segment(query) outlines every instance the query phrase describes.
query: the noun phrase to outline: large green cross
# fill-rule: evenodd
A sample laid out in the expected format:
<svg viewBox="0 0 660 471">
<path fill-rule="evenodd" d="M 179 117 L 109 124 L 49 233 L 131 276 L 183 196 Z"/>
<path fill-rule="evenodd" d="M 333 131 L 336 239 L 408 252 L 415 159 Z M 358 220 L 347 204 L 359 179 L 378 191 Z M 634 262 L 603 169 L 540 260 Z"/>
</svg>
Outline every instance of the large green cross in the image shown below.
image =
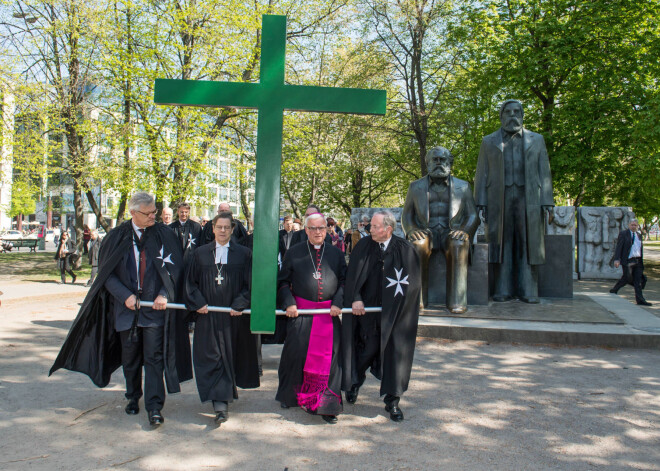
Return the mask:
<svg viewBox="0 0 660 471">
<path fill-rule="evenodd" d="M 263 15 L 260 72 L 260 83 L 192 81 L 156 79 L 154 103 L 172 105 L 253 108 L 258 110 L 254 245 L 252 274 L 251 329 L 253 333 L 273 333 L 275 326 L 279 214 L 283 119 L 283 110 L 342 113 L 373 114 L 386 114 L 386 92 L 381 90 L 345 89 L 307 86 L 285 85 L 286 16 Z"/>
</svg>

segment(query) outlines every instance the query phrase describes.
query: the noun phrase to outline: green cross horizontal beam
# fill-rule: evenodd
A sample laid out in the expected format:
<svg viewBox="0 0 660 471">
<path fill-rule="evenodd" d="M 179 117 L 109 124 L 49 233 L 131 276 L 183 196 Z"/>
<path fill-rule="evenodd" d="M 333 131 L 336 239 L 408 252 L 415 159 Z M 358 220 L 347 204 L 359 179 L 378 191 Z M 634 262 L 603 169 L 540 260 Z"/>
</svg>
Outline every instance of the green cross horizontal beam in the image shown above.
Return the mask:
<svg viewBox="0 0 660 471">
<path fill-rule="evenodd" d="M 260 83 L 247 83 L 156 79 L 154 99 L 156 104 L 207 107 L 229 107 L 258 109 L 254 244 L 252 278 L 251 329 L 253 333 L 273 333 L 275 324 L 276 293 L 282 137 L 284 110 L 319 112 L 384 115 L 386 110 L 386 92 L 382 90 L 371 90 L 290 85 L 285 83 L 286 16 L 263 15 L 260 75 Z"/>
</svg>

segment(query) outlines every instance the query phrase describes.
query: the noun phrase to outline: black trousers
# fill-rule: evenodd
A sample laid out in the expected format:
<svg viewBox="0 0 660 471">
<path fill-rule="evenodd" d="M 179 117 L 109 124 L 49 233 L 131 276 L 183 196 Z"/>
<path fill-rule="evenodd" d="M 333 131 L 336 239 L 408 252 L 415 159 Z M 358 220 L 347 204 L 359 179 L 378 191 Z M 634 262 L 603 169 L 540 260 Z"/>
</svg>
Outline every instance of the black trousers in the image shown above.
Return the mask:
<svg viewBox="0 0 660 471">
<path fill-rule="evenodd" d="M 632 284 L 634 288 L 635 294 L 636 302 L 640 302 L 645 301 L 642 291 L 643 267 L 641 261 L 631 263 L 632 259 L 627 265 L 621 265 L 622 271 L 622 276 L 611 290 L 616 292 L 627 284 Z"/>
<path fill-rule="evenodd" d="M 354 348 L 355 362 L 358 379 L 357 387 L 362 385 L 366 379 L 366 371 L 373 365 L 380 362 L 381 313 L 367 313 L 361 316 L 353 316 L 353 321 L 356 334 L 354 341 Z M 384 396 L 384 402 L 391 406 L 398 406 L 400 397 L 388 394 Z"/>
<path fill-rule="evenodd" d="M 142 370 L 144 366 L 145 376 L 144 388 L 145 396 L 145 407 L 147 411 L 162 410 L 165 399 L 165 391 L 163 378 L 164 366 L 163 345 L 164 329 L 161 325 L 156 327 L 137 327 L 138 342 L 129 341 L 130 330 L 119 332 L 122 346 L 122 365 L 126 383 L 126 391 L 125 398 L 130 399 L 138 399 L 143 396 L 142 387 Z"/>
<path fill-rule="evenodd" d="M 66 279 L 66 273 L 68 273 L 72 278 L 72 279 L 76 277 L 75 273 L 69 268 L 65 267 L 63 263 L 60 268 L 61 278 L 62 283 L 65 283 Z"/>
</svg>

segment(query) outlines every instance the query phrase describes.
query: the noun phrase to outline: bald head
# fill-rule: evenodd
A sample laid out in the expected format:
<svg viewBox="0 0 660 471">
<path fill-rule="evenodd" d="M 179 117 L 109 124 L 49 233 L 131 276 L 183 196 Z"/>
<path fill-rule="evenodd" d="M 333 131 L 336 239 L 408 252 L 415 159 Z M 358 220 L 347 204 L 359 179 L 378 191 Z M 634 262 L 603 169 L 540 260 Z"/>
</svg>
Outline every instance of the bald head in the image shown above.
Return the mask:
<svg viewBox="0 0 660 471">
<path fill-rule="evenodd" d="M 218 214 L 222 213 L 223 212 L 230 212 L 231 214 L 231 209 L 229 203 L 223 202 L 224 203 L 220 203 L 218 207 Z"/>
</svg>

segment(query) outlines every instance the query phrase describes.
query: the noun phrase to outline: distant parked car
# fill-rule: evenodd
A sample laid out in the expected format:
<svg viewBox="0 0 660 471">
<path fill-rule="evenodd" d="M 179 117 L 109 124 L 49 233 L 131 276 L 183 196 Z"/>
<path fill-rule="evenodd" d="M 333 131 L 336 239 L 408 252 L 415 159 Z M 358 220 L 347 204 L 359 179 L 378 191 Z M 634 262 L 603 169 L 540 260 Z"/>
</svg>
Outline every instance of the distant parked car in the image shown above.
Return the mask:
<svg viewBox="0 0 660 471">
<path fill-rule="evenodd" d="M 33 232 L 24 237 L 24 239 L 37 239 L 38 237 L 38 233 L 34 232 Z"/>
<path fill-rule="evenodd" d="M 15 230 L 7 230 L 2 236 L 3 239 L 22 239 L 23 235 L 21 231 Z"/>
</svg>

